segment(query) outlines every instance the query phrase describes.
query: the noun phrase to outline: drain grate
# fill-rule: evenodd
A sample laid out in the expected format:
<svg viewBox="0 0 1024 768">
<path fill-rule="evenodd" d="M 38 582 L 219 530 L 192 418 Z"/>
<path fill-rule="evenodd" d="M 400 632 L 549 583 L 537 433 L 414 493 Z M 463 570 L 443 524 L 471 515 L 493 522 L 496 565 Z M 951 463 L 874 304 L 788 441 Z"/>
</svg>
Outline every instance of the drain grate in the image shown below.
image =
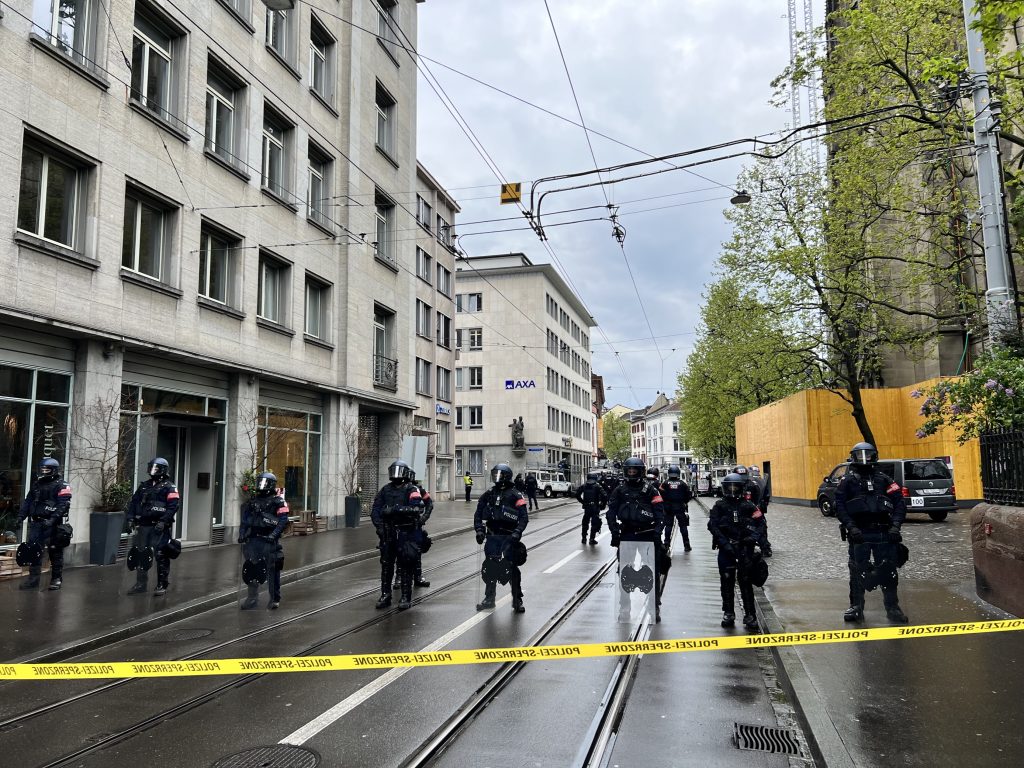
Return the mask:
<svg viewBox="0 0 1024 768">
<path fill-rule="evenodd" d="M 279 744 L 271 746 L 250 749 L 222 758 L 214 763 L 211 768 L 316 768 L 320 762 L 320 756 L 315 752 L 306 748 L 296 746 Z"/>
<path fill-rule="evenodd" d="M 179 642 L 199 639 L 213 634 L 214 630 L 205 628 L 193 628 L 189 629 L 167 630 L 152 633 L 149 637 L 150 642 Z"/>
<path fill-rule="evenodd" d="M 740 750 L 753 750 L 779 754 L 796 755 L 801 755 L 799 742 L 794 733 L 788 729 L 758 725 L 734 723 L 736 743 Z"/>
</svg>

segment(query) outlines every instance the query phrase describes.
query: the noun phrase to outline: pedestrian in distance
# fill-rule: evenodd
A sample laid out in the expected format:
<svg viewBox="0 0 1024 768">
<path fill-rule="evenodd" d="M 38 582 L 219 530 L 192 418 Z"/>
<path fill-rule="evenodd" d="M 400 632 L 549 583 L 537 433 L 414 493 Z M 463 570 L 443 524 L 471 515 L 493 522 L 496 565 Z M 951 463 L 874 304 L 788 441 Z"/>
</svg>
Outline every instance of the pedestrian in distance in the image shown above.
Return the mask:
<svg viewBox="0 0 1024 768">
<path fill-rule="evenodd" d="M 289 522 L 289 509 L 283 495 L 283 490 L 279 491 L 276 476 L 270 472 L 263 472 L 256 479 L 256 494 L 242 504 L 238 539 L 245 563 L 264 571 L 269 593 L 267 608 L 272 611 L 279 607 L 281 600 L 281 574 L 284 563 L 284 552 L 280 540 Z M 240 606 L 244 611 L 257 608 L 260 578 L 245 579 L 243 574 L 248 593 Z"/>
<path fill-rule="evenodd" d="M 464 475 L 465 497 L 465 502 L 468 503 L 471 501 L 471 495 L 473 484 L 473 480 L 468 471 Z"/>
<path fill-rule="evenodd" d="M 491 470 L 492 487 L 481 495 L 474 516 L 474 526 L 477 544 L 484 545 L 484 562 L 480 574 L 485 586 L 484 598 L 476 607 L 478 611 L 495 607 L 497 581 L 510 584 L 512 595 L 512 608 L 515 613 L 525 613 L 521 583 L 520 566 L 526 562 L 526 549 L 520 540 L 528 522 L 527 500 L 513 485 L 512 469 L 508 464 L 498 463 Z"/>
<path fill-rule="evenodd" d="M 375 495 L 371 510 L 371 520 L 378 534 L 381 566 L 381 595 L 376 604 L 377 610 L 391 606 L 392 582 L 397 564 L 400 570 L 401 597 L 398 606 L 399 610 L 405 610 L 411 607 L 412 581 L 420 551 L 419 536 L 420 521 L 423 510 L 422 496 L 418 488 L 411 480 L 412 470 L 404 460 L 393 461 L 388 470 L 389 482 Z"/>
<path fill-rule="evenodd" d="M 844 620 L 850 622 L 864 620 L 864 594 L 877 586 L 881 588 L 885 610 L 890 622 L 908 623 L 908 618 L 899 605 L 897 569 L 906 562 L 908 551 L 902 544 L 901 527 L 907 514 L 901 487 L 877 468 L 878 452 L 870 443 L 860 442 L 851 449 L 851 468 L 839 483 L 835 497 L 836 515 L 840 523 L 841 538 L 848 541 L 850 584 L 850 607 L 844 612 Z"/>
<path fill-rule="evenodd" d="M 576 498 L 583 508 L 582 529 L 581 543 L 586 544 L 588 540 L 588 526 L 590 531 L 589 545 L 597 545 L 596 540 L 601 528 L 601 513 L 607 506 L 608 498 L 598 481 L 598 474 L 593 472 L 588 474 L 586 481 L 577 491 Z"/>
<path fill-rule="evenodd" d="M 723 496 L 712 506 L 707 527 L 712 536 L 712 548 L 717 549 L 723 612 L 722 627 L 729 628 L 735 625 L 735 589 L 738 582 L 744 611 L 743 623 L 746 628 L 755 629 L 757 624 L 753 587 L 758 580 L 763 585 L 767 570 L 761 555 L 754 548 L 763 541 L 763 514 L 746 496 L 748 480 L 734 472 L 725 476 L 721 482 Z"/>
<path fill-rule="evenodd" d="M 538 481 L 535 474 L 531 472 L 527 474 L 524 482 L 526 498 L 528 499 L 528 510 L 539 510 L 539 503 L 537 497 L 538 485 Z"/>
<path fill-rule="evenodd" d="M 526 486 L 525 481 L 521 473 L 517 473 L 514 479 L 513 484 L 516 489 L 521 493 L 525 494 L 526 490 Z"/>
<path fill-rule="evenodd" d="M 169 586 L 170 562 L 169 546 L 172 536 L 174 521 L 180 506 L 180 495 L 175 485 L 170 479 L 169 463 L 163 458 L 155 457 L 147 465 L 148 479 L 142 482 L 134 494 L 128 506 L 127 519 L 130 529 L 134 529 L 133 548 L 138 551 L 154 553 L 157 569 L 157 584 L 154 595 L 164 595 Z M 134 585 L 128 590 L 128 594 L 144 593 L 148 587 L 148 567 L 144 561 L 135 570 L 136 580 Z"/>
<path fill-rule="evenodd" d="M 37 473 L 25 499 L 21 505 L 15 523 L 19 536 L 24 520 L 29 519 L 27 541 L 19 547 L 18 565 L 27 564 L 29 568 L 29 578 L 18 587 L 23 590 L 39 588 L 44 549 L 49 556 L 51 567 L 49 590 L 56 591 L 62 587 L 63 551 L 70 543 L 70 526 L 66 524 L 72 495 L 71 486 L 61 478 L 59 461 L 49 457 L 41 460 L 37 468 Z"/>
<path fill-rule="evenodd" d="M 665 505 L 665 547 L 671 547 L 674 522 L 678 522 L 685 552 L 690 552 L 692 548 L 689 540 L 688 529 L 689 524 L 688 503 L 693 497 L 690 487 L 682 478 L 681 468 L 677 465 L 669 465 L 667 472 L 667 479 L 661 484 L 659 489 Z"/>
</svg>

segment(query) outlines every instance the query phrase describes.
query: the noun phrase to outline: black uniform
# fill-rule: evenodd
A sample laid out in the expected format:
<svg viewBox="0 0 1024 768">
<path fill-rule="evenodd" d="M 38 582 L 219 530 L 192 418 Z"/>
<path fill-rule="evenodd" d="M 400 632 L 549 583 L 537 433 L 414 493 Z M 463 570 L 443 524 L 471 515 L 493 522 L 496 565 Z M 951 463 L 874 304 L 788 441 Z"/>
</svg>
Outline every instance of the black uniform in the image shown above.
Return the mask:
<svg viewBox="0 0 1024 768">
<path fill-rule="evenodd" d="M 617 548 L 621 541 L 648 541 L 655 544 L 656 562 L 655 586 L 656 596 L 656 606 L 660 607 L 662 591 L 662 576 L 667 573 L 668 559 L 664 552 L 662 539 L 665 524 L 663 500 L 657 488 L 645 479 L 635 485 L 627 481 L 619 485 L 611 495 L 606 516 L 612 540 L 612 546 Z M 660 608 L 656 618 L 660 621 Z"/>
<path fill-rule="evenodd" d="M 180 508 L 180 495 L 174 483 L 166 477 L 161 479 L 149 479 L 140 484 L 129 504 L 127 512 L 127 521 L 139 528 L 135 540 L 138 545 L 152 549 L 157 566 L 157 589 L 166 589 L 169 581 L 170 559 L 165 549 L 172 536 L 174 519 Z M 148 571 L 142 568 L 136 568 L 136 583 L 131 591 L 140 592 L 146 590 L 148 578 Z"/>
<path fill-rule="evenodd" d="M 428 536 L 424 526 L 431 516 L 434 506 L 434 502 L 428 491 L 418 481 L 414 482 L 420 492 L 423 506 L 417 525 L 421 546 L 423 541 Z M 422 578 L 422 550 L 418 550 L 413 575 L 413 585 L 419 587 L 430 587 L 430 582 Z M 400 559 L 396 565 L 395 581 L 393 585 L 393 589 L 399 589 L 401 585 L 402 571 Z"/>
<path fill-rule="evenodd" d="M 747 499 L 757 507 L 762 513 L 762 515 L 766 512 L 768 495 L 767 482 L 764 478 L 749 476 L 746 488 Z M 762 524 L 763 534 L 759 544 L 760 549 L 766 557 L 771 557 L 772 553 L 771 546 L 767 534 L 767 523 L 766 519 L 762 518 Z"/>
<path fill-rule="evenodd" d="M 901 487 L 890 478 L 873 467 L 860 467 L 855 464 L 839 483 L 835 497 L 836 516 L 847 532 L 849 544 L 850 605 L 863 611 L 865 586 L 864 575 L 872 566 L 872 558 L 877 572 L 877 582 L 883 594 L 883 602 L 887 612 L 900 611 L 897 592 L 898 581 L 897 566 L 901 536 L 899 530 L 907 514 Z"/>
<path fill-rule="evenodd" d="M 529 503 L 528 509 L 539 509 L 539 504 L 537 498 L 538 482 L 536 476 L 530 472 L 525 479 L 525 493 Z"/>
<path fill-rule="evenodd" d="M 619 484 L 618 478 L 611 472 L 603 473 L 600 483 L 607 496 L 610 498 L 612 493 Z"/>
<path fill-rule="evenodd" d="M 600 533 L 601 525 L 600 512 L 607 508 L 608 498 L 604 490 L 596 480 L 589 480 L 577 490 L 576 497 L 583 507 L 582 532 L 582 542 L 587 543 L 588 526 L 590 530 L 590 544 L 596 544 L 596 537 Z"/>
<path fill-rule="evenodd" d="M 693 497 L 690 487 L 683 479 L 667 479 L 660 485 L 660 492 L 664 502 L 666 519 L 664 540 L 666 548 L 671 545 L 673 530 L 673 522 L 678 521 L 685 551 L 689 552 L 692 548 L 689 540 L 688 529 L 689 522 L 688 509 L 688 503 Z"/>
<path fill-rule="evenodd" d="M 419 535 L 420 515 L 423 510 L 422 498 L 418 487 L 409 481 L 397 485 L 389 483 L 381 488 L 373 501 L 371 517 L 379 538 L 382 589 L 381 602 L 390 604 L 390 591 L 397 561 L 401 569 L 401 593 L 403 603 L 411 600 L 412 581 L 419 549 Z"/>
<path fill-rule="evenodd" d="M 755 615 L 755 605 L 750 570 L 756 559 L 755 546 L 763 545 L 764 535 L 763 513 L 749 500 L 724 497 L 717 501 L 710 512 L 708 528 L 718 549 L 718 562 L 721 586 L 722 608 L 724 613 L 733 614 L 735 603 L 735 586 L 738 578 L 745 617 Z"/>
<path fill-rule="evenodd" d="M 528 523 L 527 501 L 520 492 L 513 487 L 500 487 L 495 485 L 483 494 L 478 502 L 474 517 L 474 528 L 477 534 L 478 543 L 484 543 L 484 556 L 489 560 L 507 563 L 514 608 L 518 611 L 522 606 L 521 573 L 512 548 L 518 548 L 521 537 Z M 485 602 L 493 603 L 496 592 L 496 578 L 489 576 L 490 571 L 485 567 L 481 574 L 485 584 Z"/>
<path fill-rule="evenodd" d="M 63 559 L 63 547 L 57 544 L 57 528 L 69 514 L 69 508 L 72 495 L 71 486 L 62 480 L 59 475 L 54 474 L 34 481 L 20 508 L 15 524 L 18 531 L 26 517 L 29 521 L 27 544 L 38 546 L 37 553 L 30 564 L 29 578 L 20 588 L 29 589 L 38 588 L 42 566 L 42 550 L 48 553 L 51 565 L 51 587 L 58 588 L 62 579 Z"/>
<path fill-rule="evenodd" d="M 276 608 L 281 601 L 280 580 L 284 562 L 284 554 L 280 539 L 288 523 L 289 508 L 283 496 L 275 494 L 259 495 L 248 500 L 241 506 L 241 517 L 238 541 L 242 545 L 244 558 L 249 561 L 263 561 L 267 563 L 267 576 L 269 591 L 269 607 Z M 247 584 L 248 596 L 242 607 L 247 608 L 255 607 L 258 595 L 259 583 Z"/>
</svg>

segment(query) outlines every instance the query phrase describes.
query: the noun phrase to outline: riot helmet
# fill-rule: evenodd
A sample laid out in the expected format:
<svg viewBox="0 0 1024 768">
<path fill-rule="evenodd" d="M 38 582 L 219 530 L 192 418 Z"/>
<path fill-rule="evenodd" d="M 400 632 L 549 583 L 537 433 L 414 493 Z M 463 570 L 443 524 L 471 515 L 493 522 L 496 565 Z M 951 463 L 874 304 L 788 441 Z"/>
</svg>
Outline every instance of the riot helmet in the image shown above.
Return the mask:
<svg viewBox="0 0 1024 768">
<path fill-rule="evenodd" d="M 497 463 L 491 470 L 490 475 L 492 483 L 499 487 L 507 487 L 512 484 L 513 474 L 512 468 L 507 463 Z"/>
<path fill-rule="evenodd" d="M 651 467 L 647 469 L 646 474 L 648 478 L 653 481 L 657 481 L 659 478 L 659 471 L 657 467 Z"/>
<path fill-rule="evenodd" d="M 587 474 L 587 482 L 594 483 L 598 482 L 600 476 L 596 472 L 592 472 Z"/>
<path fill-rule="evenodd" d="M 743 499 L 747 480 L 736 471 L 725 476 L 721 481 L 721 485 L 723 496 L 727 498 L 738 499 Z"/>
<path fill-rule="evenodd" d="M 388 470 L 388 477 L 390 482 L 394 485 L 401 485 L 408 479 L 412 471 L 408 464 L 400 459 L 390 463 Z"/>
<path fill-rule="evenodd" d="M 878 452 L 874 445 L 866 442 L 859 442 L 851 449 L 850 456 L 850 460 L 854 467 L 872 467 L 878 460 Z"/>
<path fill-rule="evenodd" d="M 37 473 L 37 479 L 44 482 L 52 480 L 58 477 L 60 473 L 60 465 L 58 461 L 51 457 L 46 457 L 39 462 Z"/>
<path fill-rule="evenodd" d="M 642 459 L 638 457 L 630 457 L 623 462 L 622 468 L 625 481 L 634 485 L 639 484 L 643 481 L 645 473 L 645 465 Z"/>
<path fill-rule="evenodd" d="M 677 465 L 673 464 L 668 467 L 667 472 L 667 476 L 669 480 L 681 480 L 681 468 Z"/>
<path fill-rule="evenodd" d="M 748 472 L 748 468 L 744 465 L 736 465 L 732 470 L 732 472 L 740 476 L 744 481 L 748 479 L 749 475 Z"/>
<path fill-rule="evenodd" d="M 169 465 L 165 458 L 159 457 L 155 457 L 147 464 L 147 472 L 150 477 L 154 479 L 163 479 L 169 476 Z"/>
<path fill-rule="evenodd" d="M 749 476 L 753 478 L 759 478 L 761 475 L 760 469 L 755 465 L 751 465 L 748 469 L 749 469 Z"/>
<path fill-rule="evenodd" d="M 272 472 L 264 472 L 257 476 L 256 485 L 256 490 L 259 495 L 267 496 L 271 495 L 276 491 L 277 485 L 277 478 Z"/>
</svg>

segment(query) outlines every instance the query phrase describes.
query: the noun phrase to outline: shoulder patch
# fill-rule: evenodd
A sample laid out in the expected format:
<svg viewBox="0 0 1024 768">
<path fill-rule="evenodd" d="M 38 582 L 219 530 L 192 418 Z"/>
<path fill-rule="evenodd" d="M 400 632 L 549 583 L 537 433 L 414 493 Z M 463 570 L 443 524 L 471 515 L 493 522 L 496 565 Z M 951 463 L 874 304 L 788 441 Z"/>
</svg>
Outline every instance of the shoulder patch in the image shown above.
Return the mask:
<svg viewBox="0 0 1024 768">
<path fill-rule="evenodd" d="M 72 494 L 72 490 L 69 484 L 65 484 L 58 493 L 58 497 L 70 497 Z"/>
<path fill-rule="evenodd" d="M 421 499 L 422 497 L 418 490 L 412 490 L 414 491 L 410 492 L 408 498 L 411 499 Z"/>
<path fill-rule="evenodd" d="M 516 502 L 515 505 L 517 507 L 525 506 L 527 505 L 527 501 L 523 498 L 520 497 Z"/>
<path fill-rule="evenodd" d="M 652 504 L 657 503 L 663 503 L 663 500 L 660 494 L 661 493 L 657 493 L 652 497 L 651 502 Z"/>
<path fill-rule="evenodd" d="M 886 489 L 886 493 L 888 493 L 901 490 L 901 486 L 896 482 L 892 482 Z"/>
<path fill-rule="evenodd" d="M 172 488 L 167 495 L 167 500 L 176 500 L 180 499 L 180 495 L 177 490 Z"/>
</svg>

